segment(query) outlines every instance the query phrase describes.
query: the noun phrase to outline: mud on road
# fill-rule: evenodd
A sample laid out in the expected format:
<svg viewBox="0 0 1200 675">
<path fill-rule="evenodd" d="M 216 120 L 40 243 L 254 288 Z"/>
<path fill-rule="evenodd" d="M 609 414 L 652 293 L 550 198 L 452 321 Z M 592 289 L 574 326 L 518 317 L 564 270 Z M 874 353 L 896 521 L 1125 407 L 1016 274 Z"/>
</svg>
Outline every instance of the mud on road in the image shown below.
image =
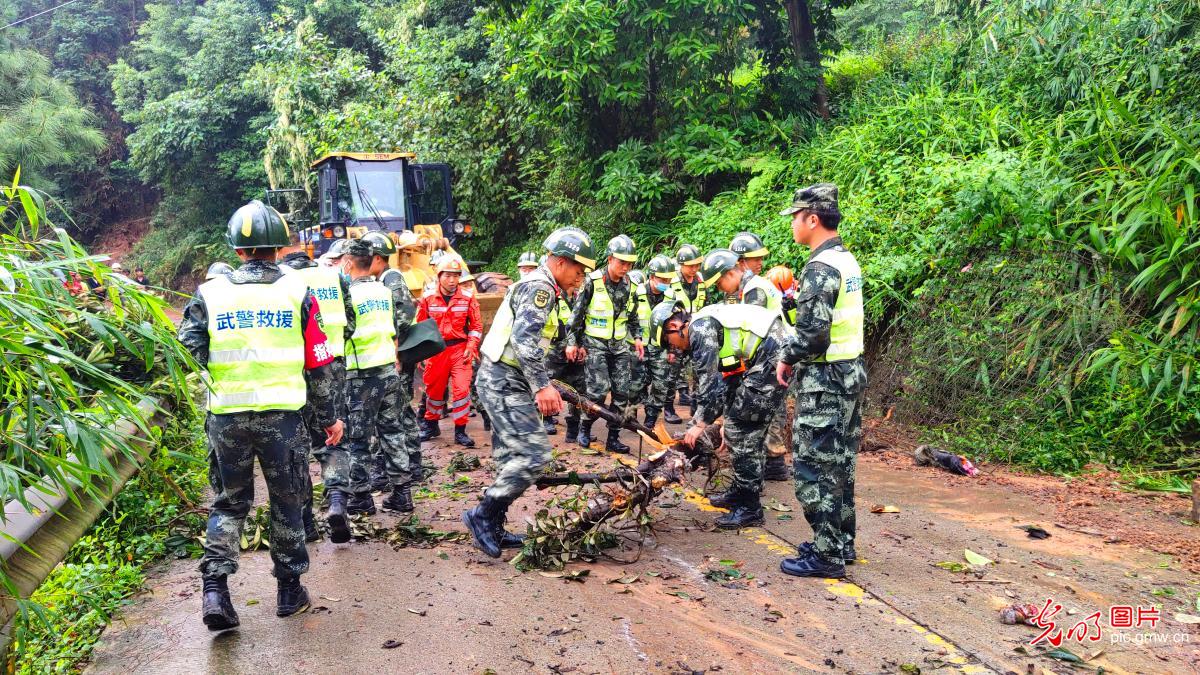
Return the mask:
<svg viewBox="0 0 1200 675">
<path fill-rule="evenodd" d="M 274 584 L 266 551 L 243 553 L 242 568 L 229 582 L 243 626 L 215 636 L 199 622 L 199 579 L 195 560 L 171 561 L 152 573 L 150 587 L 108 628 L 89 668 L 94 673 L 292 673 L 335 670 L 350 672 L 752 673 L 775 672 L 1093 672 L 1200 673 L 1200 626 L 1177 622 L 1175 615 L 1198 614 L 1200 530 L 1184 521 L 1188 500 L 1171 494 L 1115 500 L 1113 488 L 1095 483 L 1073 500 L 1077 485 L 990 468 L 982 481 L 910 465 L 901 447 L 861 455 L 858 478 L 859 562 L 844 581 L 788 578 L 777 564 L 811 535 L 788 483 L 768 483 L 764 502 L 770 506 L 766 526 L 734 532 L 714 531 L 711 522 L 719 512 L 700 494 L 704 476 L 692 476 L 694 485 L 663 494 L 654 507 L 655 533 L 640 549 L 630 542 L 611 559 L 568 568 L 589 571 L 580 582 L 545 573 L 519 571 L 460 542 L 396 551 L 382 541 L 311 544 L 312 570 L 304 579 L 315 606 L 301 617 L 275 618 Z M 490 479 L 490 441 L 471 419 L 483 468 L 454 477 L 443 470 L 455 451 L 448 427 L 425 451 L 439 469 L 416 504 L 421 521 L 439 530 L 462 531 L 460 516 Z M 1042 605 L 1048 598 L 1063 606 L 1055 621 L 1065 631 L 1099 610 L 1103 629 L 1100 641 L 1065 641 L 1062 646 L 1087 662 L 1077 669 L 1028 644 L 1041 629 L 1000 623 L 999 609 L 1016 602 Z M 1153 627 L 1116 631 L 1107 625 L 1111 606 L 1158 607 L 1161 621 Z M 563 465 L 583 471 L 611 468 L 616 458 L 567 445 L 561 435 L 554 437 Z M 533 489 L 510 510 L 510 527 L 533 514 L 553 493 Z M 996 562 L 978 575 L 935 566 L 939 563 L 963 563 L 966 548 Z M 1051 538 L 1032 540 L 1021 525 L 1041 526 Z M 899 513 L 870 513 L 873 505 L 895 506 Z M 397 517 L 382 513 L 373 519 L 387 527 Z"/>
</svg>

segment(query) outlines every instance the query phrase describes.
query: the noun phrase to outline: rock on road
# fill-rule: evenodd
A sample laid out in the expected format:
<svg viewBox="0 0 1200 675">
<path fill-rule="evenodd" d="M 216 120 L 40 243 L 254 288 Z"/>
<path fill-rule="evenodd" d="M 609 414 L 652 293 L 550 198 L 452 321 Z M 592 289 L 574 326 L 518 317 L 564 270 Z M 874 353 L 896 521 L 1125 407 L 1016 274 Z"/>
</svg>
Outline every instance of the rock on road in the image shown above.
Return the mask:
<svg viewBox="0 0 1200 675">
<path fill-rule="evenodd" d="M 638 556 L 636 545 L 614 554 L 622 560 L 570 566 L 591 571 L 582 583 L 515 569 L 462 543 L 396 550 L 380 541 L 311 544 L 312 570 L 304 577 L 314 608 L 301 616 L 278 620 L 267 552 L 243 553 L 241 571 L 229 582 L 242 627 L 214 636 L 199 621 L 198 573 L 194 559 L 164 563 L 151 574 L 148 588 L 107 629 L 88 669 L 93 673 L 297 673 L 335 670 L 345 672 L 757 673 L 768 672 L 1069 672 L 1069 664 L 1041 654 L 1047 649 L 1027 645 L 1041 630 L 1000 624 L 999 609 L 1013 602 L 1042 604 L 1050 598 L 1064 607 L 1055 619 L 1063 631 L 1100 610 L 1100 641 L 1065 641 L 1062 646 L 1105 672 L 1200 673 L 1200 626 L 1176 622 L 1175 614 L 1198 614 L 1200 528 L 1183 523 L 1187 500 L 1166 494 L 1113 504 L 1096 493 L 1081 507 L 1063 497 L 1073 492 L 1059 480 L 993 472 L 990 480 L 969 479 L 863 452 L 858 475 L 859 554 L 863 559 L 844 581 L 790 578 L 779 572 L 777 563 L 810 535 L 789 483 L 767 483 L 767 525 L 731 533 L 711 530 L 717 511 L 697 492 L 704 477 L 692 476 L 694 487 L 663 495 L 655 508 L 656 532 Z M 421 521 L 439 530 L 463 530 L 459 516 L 486 482 L 490 443 L 473 418 L 472 428 L 485 469 L 464 474 L 472 483 L 457 486 L 443 469 L 426 482 L 430 492 L 416 504 Z M 1120 528 L 1070 526 L 1062 513 L 1084 509 L 1136 529 L 1171 534 L 1192 557 L 1161 555 L 1110 533 Z M 1108 627 L 1110 606 L 1159 606 L 1161 620 L 1155 627 L 1121 631 Z M 567 467 L 605 469 L 614 459 L 565 444 L 561 434 L 553 438 Z M 997 561 L 982 577 L 935 567 L 938 562 L 964 562 L 965 548 Z M 531 515 L 552 493 L 532 490 L 510 510 L 510 526 Z M 725 586 L 705 576 L 724 559 L 754 579 Z M 447 422 L 442 437 L 426 445 L 426 454 L 442 469 L 454 451 Z M 1052 538 L 1034 541 L 1018 525 L 1045 527 Z M 875 504 L 895 505 L 900 513 L 872 514 Z M 382 513 L 374 519 L 389 526 L 396 517 Z"/>
</svg>

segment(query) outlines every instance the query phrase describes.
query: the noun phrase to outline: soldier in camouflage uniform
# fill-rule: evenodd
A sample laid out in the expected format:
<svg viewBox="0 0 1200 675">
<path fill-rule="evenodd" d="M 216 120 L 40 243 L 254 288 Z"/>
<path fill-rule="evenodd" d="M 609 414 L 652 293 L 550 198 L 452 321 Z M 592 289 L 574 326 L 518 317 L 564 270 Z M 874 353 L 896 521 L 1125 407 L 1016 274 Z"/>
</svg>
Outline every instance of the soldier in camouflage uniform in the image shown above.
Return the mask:
<svg viewBox="0 0 1200 675">
<path fill-rule="evenodd" d="M 689 313 L 695 313 L 711 302 L 707 290 L 702 282 L 703 278 L 699 272 L 704 257 L 698 247 L 691 244 L 682 244 L 676 253 L 676 262 L 678 266 L 678 274 L 671 287 L 671 297 L 684 303 Z M 694 384 L 695 374 L 690 359 L 683 355 L 677 362 L 678 392 L 680 405 L 691 407 L 691 389 Z"/>
<path fill-rule="evenodd" d="M 635 244 L 627 235 L 618 235 L 609 241 L 607 249 L 608 258 L 606 268 L 589 274 L 575 302 L 566 349 L 567 360 L 586 358 L 587 397 L 597 405 L 605 406 L 610 394 L 612 399 L 610 409 L 622 415 L 630 415 L 629 404 L 633 374 L 634 359 L 643 360 L 644 353 L 633 285 L 626 277 L 636 260 Z M 631 448 L 619 440 L 620 426 L 610 423 L 605 448 L 610 452 L 629 453 Z M 577 440 L 580 446 L 588 447 L 593 439 L 591 431 L 596 419 L 585 412 Z"/>
<path fill-rule="evenodd" d="M 575 362 L 566 358 L 566 336 L 568 332 L 572 311 L 571 307 L 577 293 L 576 289 L 564 289 L 563 296 L 558 299 L 558 313 L 559 329 L 546 360 L 547 367 L 551 377 L 568 385 L 580 393 L 586 395 L 585 361 L 579 357 Z M 569 443 L 577 441 L 582 413 L 578 406 L 570 403 L 565 418 L 566 425 L 565 434 Z M 553 435 L 557 433 L 556 417 L 548 414 L 543 419 L 546 435 Z"/>
<path fill-rule="evenodd" d="M 733 243 L 740 246 L 742 254 L 726 249 L 716 249 L 707 255 L 701 270 L 706 281 L 724 293 L 727 304 L 749 304 L 783 312 L 783 296 L 773 283 L 752 271 L 753 265 L 748 265 L 747 261 L 757 261 L 757 267 L 761 269 L 762 257 L 766 255 L 766 249 L 756 235 L 744 233 L 734 238 Z M 783 481 L 788 480 L 785 455 L 790 451 L 790 438 L 785 440 L 787 418 L 782 405 L 768 429 L 767 462 L 764 476 L 766 480 Z"/>
<path fill-rule="evenodd" d="M 400 393 L 399 397 L 400 413 L 399 418 L 408 452 L 410 477 L 413 482 L 420 483 L 425 479 L 418 418 L 412 406 L 416 364 L 402 363 L 399 373 L 400 381 Z M 372 272 L 392 292 L 394 305 L 401 318 L 409 318 L 410 323 L 415 320 L 417 310 L 415 300 L 401 272 L 389 266 L 388 259 L 381 259 L 377 256 L 372 265 Z M 382 450 L 377 441 L 373 445 L 375 473 L 372 477 L 372 488 L 378 490 L 387 486 L 388 480 L 385 469 L 386 463 Z M 375 233 L 368 233 L 367 237 L 374 237 Z"/>
<path fill-rule="evenodd" d="M 813 533 L 813 542 L 799 546 L 799 557 L 783 560 L 781 571 L 796 576 L 842 577 L 845 564 L 856 560 L 855 539 L 854 485 L 856 456 L 862 437 L 862 408 L 867 379 L 864 358 L 862 272 L 853 255 L 844 246 L 836 231 L 841 219 L 835 185 L 824 183 L 797 190 L 791 206 L 780 213 L 791 216 L 794 241 L 813 249 L 802 272 L 797 297 L 795 335 L 786 346 L 776 373 L 781 384 L 794 374 L 796 408 L 793 426 L 793 467 L 797 495 Z"/>
<path fill-rule="evenodd" d="M 275 262 L 278 249 L 289 244 L 288 227 L 276 211 L 255 200 L 238 210 L 228 222 L 227 240 L 244 263 L 239 269 L 202 284 L 185 308 L 178 332 L 179 339 L 202 367 L 210 388 L 205 428 L 209 446 L 209 479 L 215 496 L 209 519 L 200 570 L 203 578 L 202 617 L 209 630 L 224 630 L 240 624 L 228 590 L 227 576 L 237 571 L 242 524 L 254 501 L 254 461 L 257 457 L 269 495 L 273 572 L 277 580 L 277 616 L 288 616 L 308 608 L 309 596 L 298 578 L 309 569 L 301 511 L 309 488 L 307 464 L 309 437 L 300 409 L 309 403 L 317 423 L 325 432 L 324 445 L 334 445 L 341 439 L 343 424 L 337 417 L 338 385 L 315 297 L 299 275 L 284 275 Z"/>
<path fill-rule="evenodd" d="M 590 236 L 576 228 L 559 228 L 544 241 L 549 257 L 547 262 L 510 287 L 481 346 L 481 363 L 476 378 L 477 389 L 481 402 L 493 422 L 493 453 L 497 473 L 494 483 L 486 489 L 479 505 L 463 514 L 463 520 L 472 535 L 475 546 L 492 558 L 500 557 L 501 548 L 520 547 L 524 538 L 504 531 L 506 510 L 536 479 L 551 458 L 551 445 L 542 425 L 542 416 L 557 414 L 562 409 L 562 397 L 551 384 L 545 361 L 547 352 L 560 327 L 556 315 L 563 290 L 577 287 L 595 262 Z"/>
<path fill-rule="evenodd" d="M 642 397 L 645 414 L 645 424 L 653 428 L 661 413 L 666 422 L 674 424 L 681 422 L 673 407 L 674 384 L 678 376 L 678 358 L 670 359 L 670 350 L 652 342 L 646 345 L 645 358 L 639 365 L 640 376 L 636 379 L 635 390 Z M 663 255 L 657 255 L 648 262 L 648 277 L 637 289 L 639 323 L 648 327 L 652 308 L 671 297 L 671 282 L 676 274 L 676 265 L 671 259 Z"/>
<path fill-rule="evenodd" d="M 695 398 L 696 407 L 684 439 L 684 444 L 693 445 L 708 425 L 724 414 L 723 434 L 731 454 L 734 476 L 724 506 L 732 511 L 717 519 L 715 524 L 722 529 L 735 529 L 763 523 L 764 518 L 759 496 L 762 488 L 766 428 L 783 398 L 784 388 L 776 383 L 775 372 L 780 353 L 791 334 L 780 313 L 752 305 L 712 305 L 690 316 L 679 301 L 668 301 L 655 306 L 650 321 L 651 341 L 689 353 L 695 365 L 699 381 Z"/>
<path fill-rule="evenodd" d="M 738 256 L 738 266 L 757 275 L 761 275 L 766 257 L 770 252 L 758 235 L 750 232 L 741 232 L 731 239 L 728 249 Z"/>
<path fill-rule="evenodd" d="M 370 444 L 372 436 L 376 437 L 385 455 L 386 468 L 393 493 L 381 504 L 385 510 L 408 512 L 414 510 L 411 495 L 410 453 L 401 415 L 409 400 L 402 388 L 397 359 L 397 342 L 403 342 L 413 324 L 414 315 L 403 306 L 409 296 L 406 289 L 390 288 L 377 280 L 373 273 L 386 268 L 388 258 L 395 250 L 394 242 L 383 232 L 371 232 L 349 245 L 344 264 L 351 277 L 350 296 L 356 316 L 356 330 L 346 345 L 348 427 L 343 447 L 349 454 L 351 462 L 349 489 L 352 495 L 347 507 L 349 513 L 375 514 L 376 510 L 369 481 L 369 468 L 372 463 Z"/>
<path fill-rule="evenodd" d="M 279 262 L 281 271 L 295 270 L 312 290 L 321 311 L 323 325 L 334 360 L 330 365 L 335 374 L 338 391 L 338 418 L 345 419 L 345 376 L 344 343 L 354 332 L 354 312 L 350 304 L 348 285 L 337 269 L 320 266 L 307 255 L 296 232 L 290 231 L 290 245 L 279 251 Z M 311 453 L 320 462 L 327 498 L 334 490 L 345 491 L 348 485 L 350 464 L 348 455 L 336 446 L 326 446 L 323 429 L 316 421 L 312 405 L 306 405 L 301 411 L 309 431 Z M 350 534 L 344 511 L 344 498 L 331 500 L 334 508 L 330 521 L 332 542 L 339 543 L 349 542 Z M 310 479 L 308 498 L 305 503 L 303 515 L 307 542 L 315 541 L 320 538 L 313 515 L 312 485 Z"/>
</svg>

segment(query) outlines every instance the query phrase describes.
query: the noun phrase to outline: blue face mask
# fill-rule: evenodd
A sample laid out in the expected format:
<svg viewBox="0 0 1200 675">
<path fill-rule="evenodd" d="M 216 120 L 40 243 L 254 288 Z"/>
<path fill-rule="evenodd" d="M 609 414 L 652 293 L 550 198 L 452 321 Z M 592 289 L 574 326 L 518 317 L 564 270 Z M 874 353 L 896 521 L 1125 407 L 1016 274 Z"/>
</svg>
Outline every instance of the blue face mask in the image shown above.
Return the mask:
<svg viewBox="0 0 1200 675">
<path fill-rule="evenodd" d="M 656 291 L 660 293 L 664 292 L 669 288 L 669 284 L 656 280 L 654 283 L 654 287 Z"/>
</svg>

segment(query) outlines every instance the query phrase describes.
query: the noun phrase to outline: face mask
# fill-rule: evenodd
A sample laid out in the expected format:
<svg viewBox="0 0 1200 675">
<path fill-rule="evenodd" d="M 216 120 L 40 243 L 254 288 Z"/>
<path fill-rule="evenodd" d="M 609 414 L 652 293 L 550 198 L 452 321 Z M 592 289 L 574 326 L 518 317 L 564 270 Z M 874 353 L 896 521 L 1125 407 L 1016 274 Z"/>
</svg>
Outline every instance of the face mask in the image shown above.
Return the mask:
<svg viewBox="0 0 1200 675">
<path fill-rule="evenodd" d="M 660 293 L 664 292 L 668 289 L 669 285 L 666 283 L 658 281 L 654 281 L 654 286 L 655 290 Z"/>
</svg>

